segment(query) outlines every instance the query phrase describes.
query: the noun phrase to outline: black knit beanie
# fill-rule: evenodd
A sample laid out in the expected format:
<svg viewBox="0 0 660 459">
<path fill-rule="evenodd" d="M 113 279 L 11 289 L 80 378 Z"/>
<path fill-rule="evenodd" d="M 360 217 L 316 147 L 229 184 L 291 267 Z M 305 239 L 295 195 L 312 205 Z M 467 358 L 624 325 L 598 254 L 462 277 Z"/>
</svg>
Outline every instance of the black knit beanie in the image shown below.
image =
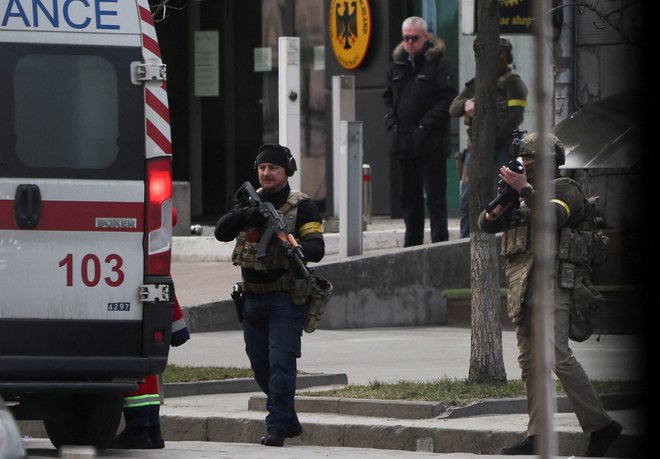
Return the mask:
<svg viewBox="0 0 660 459">
<path fill-rule="evenodd" d="M 282 167 L 288 170 L 291 152 L 288 148 L 278 144 L 265 144 L 258 148 L 258 154 L 255 161 L 255 167 L 262 163 L 271 163 Z"/>
<path fill-rule="evenodd" d="M 297 169 L 296 163 L 290 151 L 287 147 L 277 144 L 265 144 L 258 148 L 258 154 L 254 164 L 256 170 L 259 164 L 268 162 L 283 167 L 286 171 L 288 177 L 292 176 Z"/>
</svg>

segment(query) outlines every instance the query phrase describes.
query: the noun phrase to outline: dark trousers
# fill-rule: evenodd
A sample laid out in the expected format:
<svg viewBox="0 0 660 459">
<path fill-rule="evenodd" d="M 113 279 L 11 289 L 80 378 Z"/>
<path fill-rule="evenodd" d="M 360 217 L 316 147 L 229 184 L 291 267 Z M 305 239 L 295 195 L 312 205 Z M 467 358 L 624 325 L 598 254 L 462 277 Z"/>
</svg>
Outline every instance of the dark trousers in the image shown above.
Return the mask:
<svg viewBox="0 0 660 459">
<path fill-rule="evenodd" d="M 460 238 L 467 238 L 470 234 L 469 209 L 469 179 L 461 180 L 460 185 L 460 205 L 459 209 L 460 213 Z M 494 176 L 498 177 L 500 167 L 509 163 L 511 159 L 509 155 L 507 146 L 505 146 L 496 148 L 495 167 Z M 469 170 L 471 161 L 471 150 L 468 149 L 464 158 L 464 175 L 469 178 Z"/>
<path fill-rule="evenodd" d="M 412 159 L 399 159 L 401 179 L 401 204 L 403 216 L 406 227 L 404 241 L 404 247 L 419 245 L 423 244 L 425 215 L 425 202 L 429 214 L 431 234 L 431 242 L 448 241 L 448 225 L 446 192 L 447 184 L 447 160 L 442 156 L 429 157 Z"/>
<path fill-rule="evenodd" d="M 292 305 L 290 293 L 274 292 L 260 295 L 249 293 L 245 295 L 243 328 L 246 351 L 256 381 L 261 389 L 267 396 L 267 411 L 266 423 L 268 431 L 284 436 L 289 429 L 299 423 L 295 408 L 294 399 L 296 387 L 297 361 L 301 354 L 301 340 L 304 312 L 303 306 Z"/>
</svg>

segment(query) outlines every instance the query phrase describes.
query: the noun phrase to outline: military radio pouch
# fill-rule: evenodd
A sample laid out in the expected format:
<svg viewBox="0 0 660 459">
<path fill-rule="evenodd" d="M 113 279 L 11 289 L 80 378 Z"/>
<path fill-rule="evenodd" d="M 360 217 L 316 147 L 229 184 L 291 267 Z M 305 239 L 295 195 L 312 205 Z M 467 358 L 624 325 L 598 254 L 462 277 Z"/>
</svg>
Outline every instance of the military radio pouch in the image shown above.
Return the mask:
<svg viewBox="0 0 660 459">
<path fill-rule="evenodd" d="M 333 289 L 332 283 L 327 279 L 319 275 L 312 273 L 310 279 L 310 292 L 307 299 L 305 316 L 303 328 L 305 332 L 310 333 L 314 332 L 317 328 L 323 315 Z"/>
</svg>

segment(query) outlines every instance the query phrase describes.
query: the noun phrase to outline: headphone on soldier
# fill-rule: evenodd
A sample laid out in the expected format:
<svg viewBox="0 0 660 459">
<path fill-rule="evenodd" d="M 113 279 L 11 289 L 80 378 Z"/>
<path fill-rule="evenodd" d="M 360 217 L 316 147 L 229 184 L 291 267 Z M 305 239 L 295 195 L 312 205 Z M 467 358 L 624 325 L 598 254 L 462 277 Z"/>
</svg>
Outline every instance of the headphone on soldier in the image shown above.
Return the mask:
<svg viewBox="0 0 660 459">
<path fill-rule="evenodd" d="M 507 64 L 512 64 L 513 62 L 512 47 L 513 47 L 511 41 L 505 38 L 500 37 L 500 49 L 502 49 L 506 50 L 507 56 Z"/>
<path fill-rule="evenodd" d="M 257 157 L 254 163 L 254 168 L 257 169 L 259 163 L 268 162 L 284 167 L 287 176 L 291 177 L 297 169 L 297 164 L 289 148 L 278 144 L 265 144 L 259 147 Z"/>
</svg>

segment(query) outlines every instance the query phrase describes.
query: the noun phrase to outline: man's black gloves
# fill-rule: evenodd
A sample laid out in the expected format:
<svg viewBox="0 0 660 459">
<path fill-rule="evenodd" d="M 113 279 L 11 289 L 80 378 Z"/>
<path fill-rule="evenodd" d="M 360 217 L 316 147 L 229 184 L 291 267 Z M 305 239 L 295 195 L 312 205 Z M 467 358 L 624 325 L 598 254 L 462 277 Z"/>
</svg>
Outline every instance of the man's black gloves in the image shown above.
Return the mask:
<svg viewBox="0 0 660 459">
<path fill-rule="evenodd" d="M 264 223 L 267 219 L 267 216 L 259 207 L 250 206 L 240 209 L 241 219 L 245 225 L 253 226 L 257 226 Z"/>
</svg>

